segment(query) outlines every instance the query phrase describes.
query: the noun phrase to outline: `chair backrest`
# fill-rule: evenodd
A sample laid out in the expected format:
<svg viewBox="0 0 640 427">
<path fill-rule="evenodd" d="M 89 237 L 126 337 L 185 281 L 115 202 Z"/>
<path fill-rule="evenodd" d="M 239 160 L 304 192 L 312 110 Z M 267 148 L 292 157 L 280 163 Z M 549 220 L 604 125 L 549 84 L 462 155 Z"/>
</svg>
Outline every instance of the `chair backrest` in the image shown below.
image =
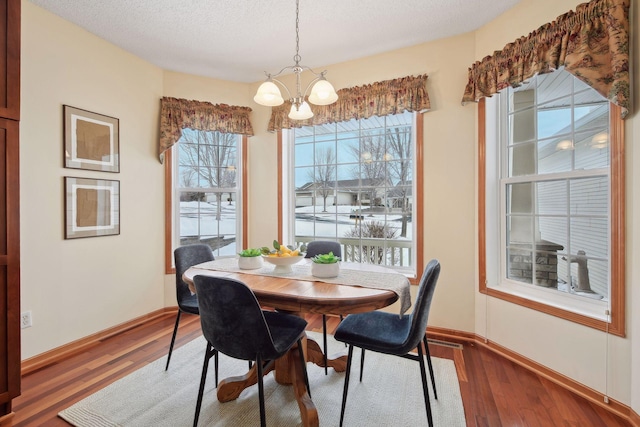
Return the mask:
<svg viewBox="0 0 640 427">
<path fill-rule="evenodd" d="M 235 279 L 198 275 L 194 279 L 198 301 L 203 335 L 214 348 L 222 353 L 237 359 L 250 360 L 256 360 L 256 356 L 260 353 L 262 360 L 271 360 L 276 358 L 280 355 L 276 349 L 261 308 L 252 290 L 245 284 Z"/>
<path fill-rule="evenodd" d="M 440 271 L 440 264 L 437 259 L 432 259 L 427 265 L 421 278 L 413 310 L 411 314 L 411 325 L 408 337 L 403 346 L 404 352 L 408 352 L 416 348 L 424 336 L 426 330 L 430 308 L 436 285 Z"/>
<path fill-rule="evenodd" d="M 214 260 L 214 257 L 211 249 L 208 245 L 200 244 L 195 244 L 176 248 L 174 252 L 174 258 L 176 274 L 176 294 L 179 307 L 183 301 L 191 296 L 191 293 L 187 284 L 182 279 L 183 274 L 188 268 L 201 263 Z"/>
<path fill-rule="evenodd" d="M 341 258 L 341 247 L 340 243 L 332 241 L 312 241 L 307 244 L 307 250 L 305 258 L 310 258 L 318 254 L 326 254 L 332 252 L 336 256 Z"/>
</svg>

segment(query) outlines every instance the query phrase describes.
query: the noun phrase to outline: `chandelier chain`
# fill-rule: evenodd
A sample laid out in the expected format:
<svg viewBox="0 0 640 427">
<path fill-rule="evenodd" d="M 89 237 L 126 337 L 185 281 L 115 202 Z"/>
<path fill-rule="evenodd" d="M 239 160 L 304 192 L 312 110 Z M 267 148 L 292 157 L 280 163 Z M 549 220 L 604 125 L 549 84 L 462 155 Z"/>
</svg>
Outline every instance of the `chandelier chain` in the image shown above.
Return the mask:
<svg viewBox="0 0 640 427">
<path fill-rule="evenodd" d="M 301 57 L 299 54 L 299 0 L 296 0 L 296 53 L 293 59 L 297 66 L 298 65 L 301 59 Z"/>
</svg>

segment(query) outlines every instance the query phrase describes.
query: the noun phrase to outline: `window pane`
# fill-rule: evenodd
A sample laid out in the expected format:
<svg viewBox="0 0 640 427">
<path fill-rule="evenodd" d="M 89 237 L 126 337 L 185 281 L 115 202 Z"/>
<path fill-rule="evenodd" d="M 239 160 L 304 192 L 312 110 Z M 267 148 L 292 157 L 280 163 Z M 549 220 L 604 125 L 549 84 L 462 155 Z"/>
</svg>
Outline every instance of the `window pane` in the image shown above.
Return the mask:
<svg viewBox="0 0 640 427">
<path fill-rule="evenodd" d="M 608 133 L 606 129 L 595 129 L 591 131 L 583 132 L 576 134 L 575 169 L 593 169 L 606 168 L 609 166 Z"/>
<path fill-rule="evenodd" d="M 507 278 L 513 280 L 530 284 L 532 284 L 533 271 L 532 260 L 532 254 L 530 251 L 514 248 L 508 250 L 508 261 Z"/>
<path fill-rule="evenodd" d="M 533 201 L 532 184 L 530 183 L 525 183 L 521 184 L 517 184 L 507 185 L 507 214 L 532 214 L 534 205 Z"/>
<path fill-rule="evenodd" d="M 516 143 L 529 141 L 535 138 L 535 110 L 530 108 L 526 110 L 515 113 L 510 116 L 510 120 L 511 142 Z"/>
<path fill-rule="evenodd" d="M 541 215 L 567 215 L 567 196 L 568 194 L 567 181 L 563 180 L 558 181 L 548 181 L 536 183 L 536 191 L 538 206 L 538 213 Z"/>
<path fill-rule="evenodd" d="M 509 147 L 509 176 L 516 176 L 529 175 L 535 173 L 536 163 L 536 156 L 535 158 L 536 147 L 536 143 L 524 143 Z"/>
<path fill-rule="evenodd" d="M 593 90 L 565 71 L 538 75 L 517 89 L 507 89 L 506 106 L 509 132 L 502 141 L 502 153 L 507 155 L 507 173 L 502 172 L 502 188 L 506 197 L 503 214 L 505 223 L 503 246 L 507 264 L 503 271 L 503 277 L 590 298 L 608 297 L 609 255 L 609 212 L 610 208 L 609 173 L 609 103 Z M 598 290 L 591 289 L 591 275 L 597 284 Z"/>
<path fill-rule="evenodd" d="M 295 230 L 296 240 L 324 238 L 340 241 L 344 248 L 343 259 L 351 261 L 377 263 L 386 265 L 411 267 L 411 250 L 413 246 L 411 220 L 413 207 L 411 185 L 413 170 L 412 152 L 414 152 L 412 130 L 413 114 L 405 113 L 400 115 L 372 118 L 304 128 L 294 130 L 295 140 L 296 199 Z M 313 162 L 309 162 L 308 155 L 302 160 L 302 141 L 313 147 L 305 149 L 313 154 Z M 304 180 L 300 178 L 304 170 L 307 175 Z M 304 135 L 305 139 L 299 139 L 297 135 Z M 309 139 L 308 135 L 314 135 L 313 140 Z"/>
<path fill-rule="evenodd" d="M 539 141 L 538 146 L 538 173 L 543 174 L 563 172 L 567 172 L 572 170 L 573 158 L 573 150 L 574 144 L 571 135 L 567 135 L 563 137 Z"/>
<path fill-rule="evenodd" d="M 538 113 L 538 138 L 546 138 L 560 134 L 565 134 L 571 132 L 572 118 L 572 108 L 550 108 L 548 109 L 541 109 Z"/>
<path fill-rule="evenodd" d="M 175 226 L 176 244 L 184 245 L 198 243 L 204 243 L 211 247 L 216 256 L 233 256 L 236 252 L 236 234 L 241 216 L 235 215 L 238 198 L 237 187 L 239 136 L 209 131 L 197 131 L 190 129 L 184 129 L 182 138 L 176 146 L 178 168 L 175 183 L 179 188 L 202 189 L 198 191 L 187 191 L 181 190 L 175 208 L 178 212 L 179 220 Z"/>
</svg>

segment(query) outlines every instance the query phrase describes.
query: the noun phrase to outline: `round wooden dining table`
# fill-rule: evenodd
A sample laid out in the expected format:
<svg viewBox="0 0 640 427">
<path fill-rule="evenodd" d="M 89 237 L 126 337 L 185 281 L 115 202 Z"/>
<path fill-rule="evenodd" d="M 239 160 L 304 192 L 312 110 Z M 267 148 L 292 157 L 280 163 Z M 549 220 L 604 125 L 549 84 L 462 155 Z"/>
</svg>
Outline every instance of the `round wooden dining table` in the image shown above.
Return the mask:
<svg viewBox="0 0 640 427">
<path fill-rule="evenodd" d="M 391 305 L 398 299 L 398 295 L 390 290 L 303 280 L 282 276 L 261 275 L 238 272 L 220 271 L 195 266 L 188 269 L 183 275 L 183 279 L 194 293 L 193 278 L 198 275 L 232 278 L 241 281 L 249 286 L 262 306 L 294 314 L 312 313 L 342 315 L 372 311 Z M 279 384 L 292 384 L 304 426 L 319 426 L 317 410 L 306 389 L 303 367 L 297 354 L 297 347 L 295 347 L 264 371 L 264 375 L 275 369 L 275 379 Z M 227 378 L 221 381 L 218 386 L 217 396 L 220 403 L 236 399 L 244 389 L 257 383 L 257 370 L 255 366 L 242 376 Z M 324 368 L 324 355 L 318 343 L 311 339 L 304 339 L 303 343 L 306 359 Z M 368 271 L 390 272 L 385 267 L 367 264 L 343 263 L 341 268 Z M 346 356 L 327 357 L 327 365 L 339 372 L 346 370 Z"/>
</svg>

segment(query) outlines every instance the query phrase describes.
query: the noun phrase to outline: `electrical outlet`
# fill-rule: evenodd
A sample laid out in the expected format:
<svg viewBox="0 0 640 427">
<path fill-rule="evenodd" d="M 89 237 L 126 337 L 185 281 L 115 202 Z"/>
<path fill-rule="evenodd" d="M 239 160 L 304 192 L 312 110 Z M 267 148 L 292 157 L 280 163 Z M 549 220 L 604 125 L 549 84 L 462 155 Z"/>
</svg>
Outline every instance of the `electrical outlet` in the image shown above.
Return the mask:
<svg viewBox="0 0 640 427">
<path fill-rule="evenodd" d="M 24 329 L 32 326 L 32 313 L 30 310 L 25 312 L 21 313 L 21 320 L 20 318 L 21 324 L 21 328 Z"/>
</svg>

